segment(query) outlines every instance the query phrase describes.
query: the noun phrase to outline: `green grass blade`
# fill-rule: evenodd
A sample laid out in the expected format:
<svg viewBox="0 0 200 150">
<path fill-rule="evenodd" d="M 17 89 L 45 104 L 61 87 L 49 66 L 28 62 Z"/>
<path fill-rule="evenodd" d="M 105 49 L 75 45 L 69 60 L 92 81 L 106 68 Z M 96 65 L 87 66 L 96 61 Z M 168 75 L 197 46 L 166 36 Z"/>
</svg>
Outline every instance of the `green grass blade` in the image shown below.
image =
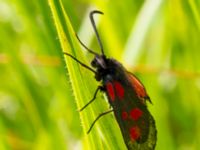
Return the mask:
<svg viewBox="0 0 200 150">
<path fill-rule="evenodd" d="M 123 139 L 120 134 L 119 127 L 118 127 L 113 115 L 110 114 L 101 119 L 97 122 L 89 135 L 85 135 L 84 139 L 84 149 L 109 149 L 113 150 L 117 148 L 118 149 L 124 149 Z M 77 41 L 75 37 L 75 32 L 72 27 L 69 18 L 66 13 L 63 6 L 61 1 L 49 0 L 50 7 L 51 9 L 58 34 L 63 51 L 70 53 L 78 59 L 82 61 L 87 64 L 84 60 L 84 58 L 80 49 Z M 93 77 L 94 75 L 84 68 L 79 66 L 77 62 L 66 56 L 66 63 L 72 85 L 72 87 L 77 105 L 78 108 L 80 108 L 90 100 L 93 96 L 95 90 L 97 86 L 96 82 Z M 109 108 L 108 104 L 100 98 L 100 93 L 96 101 L 90 105 L 82 112 L 80 112 L 80 116 L 82 123 L 83 128 L 85 133 L 89 128 L 91 124 L 99 114 L 103 112 L 108 110 Z M 112 134 L 115 133 L 115 135 Z"/>
</svg>

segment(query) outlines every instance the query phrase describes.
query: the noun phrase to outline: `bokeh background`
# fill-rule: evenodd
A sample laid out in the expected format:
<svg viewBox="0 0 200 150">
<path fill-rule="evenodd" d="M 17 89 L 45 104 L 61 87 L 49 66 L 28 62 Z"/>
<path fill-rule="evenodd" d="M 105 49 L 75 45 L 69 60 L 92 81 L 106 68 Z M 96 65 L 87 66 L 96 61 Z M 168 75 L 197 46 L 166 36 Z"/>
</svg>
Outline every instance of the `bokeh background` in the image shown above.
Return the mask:
<svg viewBox="0 0 200 150">
<path fill-rule="evenodd" d="M 89 11 L 96 9 L 103 11 L 105 15 L 97 18 L 100 35 L 107 55 L 120 61 L 129 71 L 133 72 L 142 80 L 153 102 L 153 106 L 149 104 L 149 108 L 155 119 L 158 132 L 157 150 L 200 150 L 200 47 L 200 0 L 128 0 L 123 1 L 117 0 L 45 0 L 36 1 L 16 0 L 0 0 L 0 150 L 51 150 L 110 149 L 125 149 L 119 129 L 113 115 L 106 116 L 100 120 L 89 135 L 85 133 L 94 119 L 101 112 L 97 110 L 105 110 L 110 107 L 104 100 L 102 94 L 97 95 L 99 100 L 80 113 L 78 109 L 91 98 L 97 84 L 93 78 L 91 73 L 74 63 L 71 68 L 77 68 L 73 74 L 67 69 L 66 64 L 71 65 L 70 61 L 65 61 L 62 51 L 69 51 L 63 48 L 72 39 L 76 46 L 71 53 L 88 64 L 92 58 L 77 42 L 73 32 L 77 32 L 83 42 L 99 53 L 99 48 L 88 18 Z M 65 29 L 66 39 L 62 39 L 59 27 L 71 28 L 68 34 Z M 61 21 L 55 19 L 63 16 L 62 24 L 58 25 Z M 86 96 L 77 93 L 77 87 L 80 93 L 85 92 Z M 92 89 L 83 91 L 88 86 Z M 80 102 L 79 98 L 85 100 Z M 54 13 L 58 12 L 58 17 Z M 76 82 L 76 86 L 72 85 Z"/>
</svg>

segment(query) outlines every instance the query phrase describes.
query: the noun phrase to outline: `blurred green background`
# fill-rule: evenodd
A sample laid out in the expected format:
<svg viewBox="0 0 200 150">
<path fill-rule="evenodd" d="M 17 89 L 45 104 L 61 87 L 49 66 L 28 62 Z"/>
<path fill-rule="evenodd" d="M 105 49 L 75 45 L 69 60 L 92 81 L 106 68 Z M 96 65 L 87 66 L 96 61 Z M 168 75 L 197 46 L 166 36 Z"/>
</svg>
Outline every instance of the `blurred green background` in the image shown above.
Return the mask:
<svg viewBox="0 0 200 150">
<path fill-rule="evenodd" d="M 123 1 L 117 0 L 44 0 L 37 1 L 15 0 L 0 0 L 0 150 L 34 150 L 65 149 L 69 150 L 92 149 L 125 149 L 124 144 L 118 127 L 112 115 L 106 116 L 100 120 L 89 135 L 85 134 L 91 123 L 100 112 L 95 112 L 99 106 L 99 110 L 108 109 L 109 105 L 103 99 L 99 93 L 99 100 L 80 113 L 76 110 L 91 98 L 97 84 L 90 73 L 76 64 L 71 64 L 76 68 L 77 78 L 80 88 L 79 92 L 83 93 L 86 86 L 81 84 L 92 80 L 87 86 L 93 87 L 89 90 L 90 95 L 86 97 L 80 96 L 85 102 L 79 102 L 79 95 L 76 91 L 77 86 L 73 86 L 74 80 L 66 66 L 62 51 L 68 51 L 60 48 L 74 40 L 70 43 L 76 43 L 72 53 L 89 65 L 92 57 L 78 45 L 73 32 L 77 32 L 83 42 L 97 52 L 100 52 L 88 16 L 89 12 L 94 9 L 98 9 L 104 12 L 104 16 L 98 16 L 98 27 L 107 56 L 116 58 L 129 70 L 137 75 L 143 82 L 153 102 L 153 106 L 149 104 L 149 108 L 155 119 L 158 132 L 157 150 L 200 150 L 200 60 L 200 0 L 128 0 Z M 67 33 L 65 29 L 66 39 L 61 39 L 59 27 L 66 28 L 63 22 L 66 23 L 67 28 L 74 27 Z M 61 25 L 57 25 L 62 21 L 56 19 L 55 12 L 58 12 L 58 18 L 64 16 Z"/>
</svg>

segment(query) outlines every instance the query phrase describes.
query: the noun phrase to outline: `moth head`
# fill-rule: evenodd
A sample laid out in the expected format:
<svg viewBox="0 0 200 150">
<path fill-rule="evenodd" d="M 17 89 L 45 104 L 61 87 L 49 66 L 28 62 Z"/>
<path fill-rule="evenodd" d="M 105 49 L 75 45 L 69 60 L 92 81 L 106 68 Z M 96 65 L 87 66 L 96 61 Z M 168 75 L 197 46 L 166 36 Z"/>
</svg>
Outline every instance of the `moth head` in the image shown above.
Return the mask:
<svg viewBox="0 0 200 150">
<path fill-rule="evenodd" d="M 106 57 L 103 55 L 96 55 L 94 59 L 93 59 L 91 63 L 92 67 L 99 69 L 106 69 L 107 68 L 106 61 Z"/>
</svg>

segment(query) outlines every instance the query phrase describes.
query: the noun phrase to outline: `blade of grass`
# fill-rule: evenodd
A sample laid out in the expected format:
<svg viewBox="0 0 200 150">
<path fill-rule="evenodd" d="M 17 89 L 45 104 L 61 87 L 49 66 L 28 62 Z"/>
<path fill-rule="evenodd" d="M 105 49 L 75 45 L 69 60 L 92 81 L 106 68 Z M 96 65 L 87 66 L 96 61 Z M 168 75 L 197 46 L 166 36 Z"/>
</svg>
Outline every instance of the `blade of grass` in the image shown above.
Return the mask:
<svg viewBox="0 0 200 150">
<path fill-rule="evenodd" d="M 119 128 L 111 115 L 100 119 L 104 122 L 99 121 L 95 126 L 95 127 L 89 135 L 84 138 L 84 148 L 87 149 L 125 149 L 125 147 Z M 63 51 L 67 52 L 71 54 L 78 59 L 79 59 L 85 63 L 84 58 L 80 49 L 77 45 L 77 41 L 75 39 L 75 35 L 69 19 L 65 11 L 61 1 L 49 0 L 50 7 L 51 9 L 58 34 Z M 77 62 L 66 56 L 66 63 L 69 73 L 70 78 L 72 85 L 72 87 L 78 108 L 80 108 L 90 100 L 93 96 L 95 89 L 96 83 L 92 76 L 94 74 L 88 72 L 85 68 L 80 68 Z M 93 105 L 92 110 L 90 105 L 87 109 L 80 113 L 80 116 L 82 123 L 83 128 L 85 133 L 89 128 L 91 124 L 98 115 L 99 114 L 108 109 L 108 105 L 104 102 L 98 101 L 98 97 Z M 98 128 L 98 124 L 100 123 L 100 128 Z M 86 73 L 88 74 L 86 78 Z M 112 134 L 115 133 L 115 136 Z"/>
<path fill-rule="evenodd" d="M 200 15 L 198 7 L 194 0 L 190 0 L 188 1 L 192 11 L 194 15 L 195 20 L 199 30 L 200 30 Z"/>
<path fill-rule="evenodd" d="M 125 50 L 123 56 L 123 62 L 125 62 L 128 66 L 133 67 L 133 63 L 135 66 L 141 53 L 140 51 L 144 41 L 145 37 L 148 32 L 150 25 L 152 22 L 162 3 L 162 1 L 157 0 L 155 1 L 146 1 L 140 13 L 139 14 L 135 24 L 135 27 L 134 25 L 128 41 L 126 45 Z"/>
</svg>

